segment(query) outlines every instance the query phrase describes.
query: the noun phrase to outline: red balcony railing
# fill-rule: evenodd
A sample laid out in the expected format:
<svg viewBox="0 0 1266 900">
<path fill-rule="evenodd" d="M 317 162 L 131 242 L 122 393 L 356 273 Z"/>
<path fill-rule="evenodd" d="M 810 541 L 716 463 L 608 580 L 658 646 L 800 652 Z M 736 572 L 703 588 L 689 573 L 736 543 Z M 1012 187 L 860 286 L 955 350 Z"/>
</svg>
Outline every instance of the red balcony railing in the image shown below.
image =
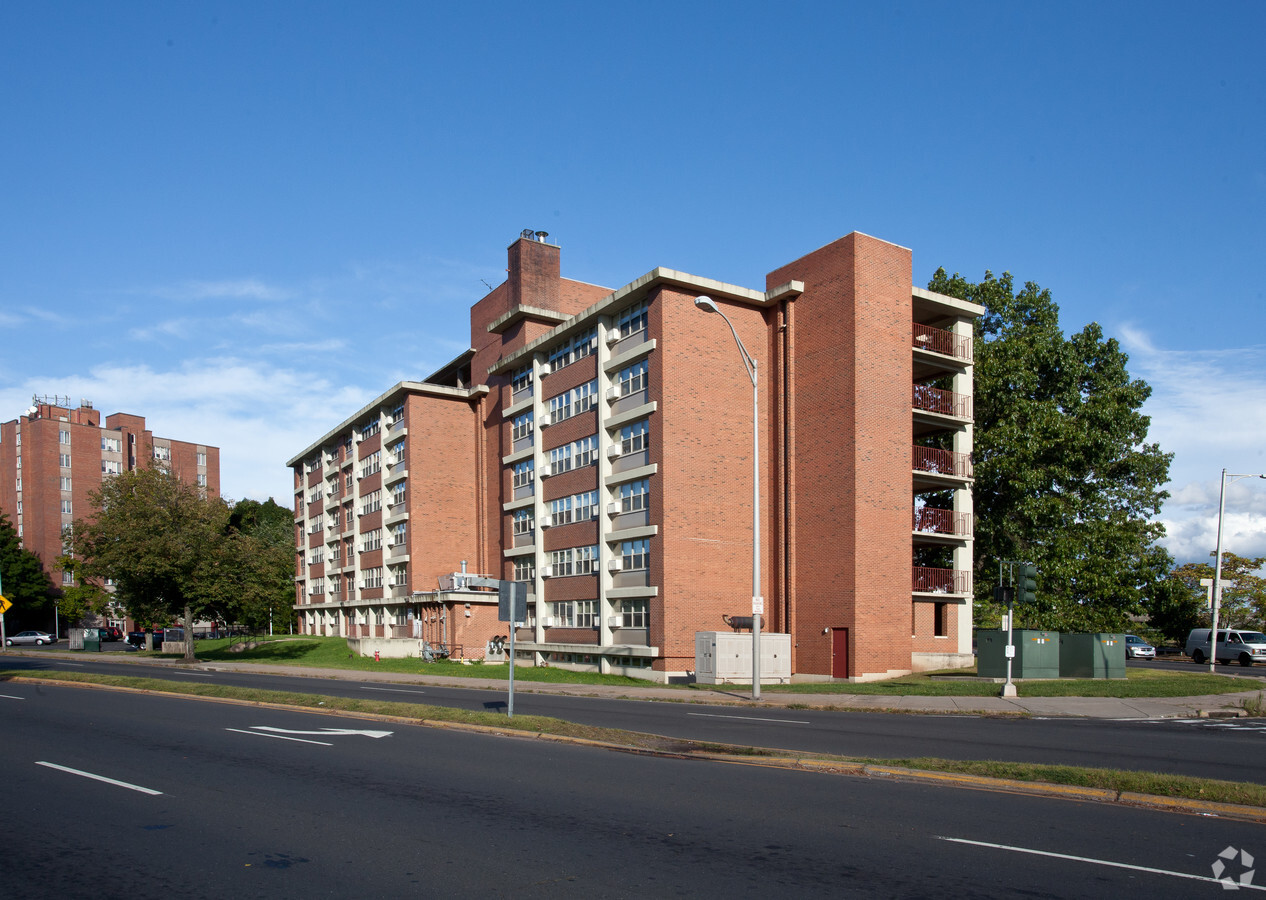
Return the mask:
<svg viewBox="0 0 1266 900">
<path fill-rule="evenodd" d="M 935 388 L 927 385 L 915 384 L 912 387 L 912 404 L 914 408 L 966 419 L 972 418 L 972 396 Z"/>
<path fill-rule="evenodd" d="M 956 357 L 968 361 L 972 361 L 972 338 L 915 322 L 912 327 L 912 343 L 914 347 Z"/>
<path fill-rule="evenodd" d="M 913 509 L 913 531 L 958 535 L 970 535 L 972 527 L 972 518 L 970 513 L 926 507 Z"/>
<path fill-rule="evenodd" d="M 972 463 L 969 455 L 941 449 L 915 445 L 913 451 L 912 468 L 921 471 L 967 478 L 972 477 Z"/>
<path fill-rule="evenodd" d="M 912 588 L 913 592 L 966 594 L 971 592 L 972 572 L 965 570 L 960 570 L 920 567 L 912 567 Z"/>
</svg>

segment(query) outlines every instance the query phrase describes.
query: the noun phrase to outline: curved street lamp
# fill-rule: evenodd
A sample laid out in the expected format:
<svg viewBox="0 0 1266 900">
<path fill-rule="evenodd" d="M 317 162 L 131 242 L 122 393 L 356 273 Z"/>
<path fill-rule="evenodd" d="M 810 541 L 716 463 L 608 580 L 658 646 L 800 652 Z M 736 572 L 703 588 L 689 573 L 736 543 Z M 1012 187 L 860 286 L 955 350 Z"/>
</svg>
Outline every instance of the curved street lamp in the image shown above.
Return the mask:
<svg viewBox="0 0 1266 900">
<path fill-rule="evenodd" d="M 1229 479 L 1233 481 L 1238 479 L 1254 477 L 1266 479 L 1266 474 L 1251 473 L 1245 474 L 1229 474 L 1224 467 L 1221 474 L 1221 483 L 1215 558 L 1215 570 L 1212 588 L 1212 626 L 1210 634 L 1211 645 L 1210 650 L 1210 673 L 1215 672 L 1217 657 L 1216 653 L 1218 630 L 1218 619 L 1220 608 L 1221 592 L 1222 545 L 1223 525 L 1226 487 Z"/>
<path fill-rule="evenodd" d="M 764 609 L 763 599 L 760 595 L 760 524 L 758 383 L 757 362 L 746 349 L 731 321 L 709 296 L 697 296 L 694 302 L 696 307 L 704 312 L 719 314 L 730 328 L 753 388 L 753 479 L 752 622 L 752 701 L 760 701 L 760 639 L 761 619 Z"/>
</svg>

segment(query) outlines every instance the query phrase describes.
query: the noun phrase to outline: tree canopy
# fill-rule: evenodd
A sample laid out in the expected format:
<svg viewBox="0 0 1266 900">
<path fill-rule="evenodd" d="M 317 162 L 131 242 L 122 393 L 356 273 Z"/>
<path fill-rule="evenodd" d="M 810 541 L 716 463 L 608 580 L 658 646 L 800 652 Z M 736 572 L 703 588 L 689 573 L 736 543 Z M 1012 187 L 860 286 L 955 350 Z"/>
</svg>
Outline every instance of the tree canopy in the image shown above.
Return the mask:
<svg viewBox="0 0 1266 900">
<path fill-rule="evenodd" d="M 49 607 L 55 595 L 55 589 L 38 555 L 23 548 L 17 533 L 6 514 L 0 511 L 0 588 L 3 594 L 14 606 L 9 615 L 20 621 L 32 621 L 43 611 Z"/>
<path fill-rule="evenodd" d="M 1259 574 L 1266 564 L 1266 557 L 1242 557 L 1224 550 L 1221 577 L 1222 606 L 1219 615 L 1219 627 L 1263 629 L 1266 625 L 1266 578 Z M 1183 640 L 1191 628 L 1210 624 L 1207 588 L 1199 583 L 1205 579 L 1212 580 L 1214 576 L 1214 563 L 1187 563 L 1175 569 L 1171 577 L 1170 603 L 1156 604 L 1152 612 L 1152 623 L 1170 639 Z"/>
<path fill-rule="evenodd" d="M 1164 527 L 1154 519 L 1168 495 L 1164 488 L 1171 456 L 1147 440 L 1150 419 L 1140 411 L 1151 390 L 1144 381 L 1129 377 L 1126 353 L 1093 322 L 1068 338 L 1060 329 L 1058 308 L 1048 291 L 1029 281 L 1017 292 L 1009 272 L 974 283 L 939 269 L 928 289 L 984 305 L 986 312 L 975 324 L 975 432 L 974 436 L 975 586 L 978 625 L 996 624 L 998 611 L 990 598 L 999 580 L 999 560 L 1020 560 L 1037 565 L 1037 604 L 1017 610 L 1017 622 L 1027 627 L 1094 632 L 1123 630 L 1165 580 L 1172 562 L 1158 542 Z"/>
</svg>

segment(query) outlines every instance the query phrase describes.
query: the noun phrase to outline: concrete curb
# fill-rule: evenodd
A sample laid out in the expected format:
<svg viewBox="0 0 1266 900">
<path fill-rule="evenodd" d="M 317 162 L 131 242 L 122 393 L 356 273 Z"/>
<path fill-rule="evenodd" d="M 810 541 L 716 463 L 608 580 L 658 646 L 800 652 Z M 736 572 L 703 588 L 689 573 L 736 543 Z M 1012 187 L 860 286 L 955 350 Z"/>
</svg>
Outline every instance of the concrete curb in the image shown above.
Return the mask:
<svg viewBox="0 0 1266 900">
<path fill-rule="evenodd" d="M 11 682 L 66 686 L 173 697 L 251 707 L 311 713 L 403 725 L 445 729 L 492 736 L 548 741 L 638 755 L 785 769 L 823 774 L 935 783 L 971 789 L 1020 793 L 1069 800 L 1118 803 L 1174 812 L 1266 823 L 1266 808 L 1076 786 L 870 764 L 860 761 L 824 759 L 813 757 L 748 755 L 710 751 L 675 751 L 496 726 L 409 717 L 219 697 L 17 675 Z"/>
</svg>

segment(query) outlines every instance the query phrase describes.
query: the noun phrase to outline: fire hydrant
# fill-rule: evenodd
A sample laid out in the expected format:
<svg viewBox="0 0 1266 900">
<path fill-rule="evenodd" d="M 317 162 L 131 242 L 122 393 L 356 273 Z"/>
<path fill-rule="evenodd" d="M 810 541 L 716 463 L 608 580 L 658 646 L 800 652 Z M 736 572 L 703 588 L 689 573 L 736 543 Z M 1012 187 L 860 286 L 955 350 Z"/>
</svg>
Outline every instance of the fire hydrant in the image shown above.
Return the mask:
<svg viewBox="0 0 1266 900">
<path fill-rule="evenodd" d="M 378 650 L 375 650 L 374 657 L 376 662 L 381 660 L 380 659 L 380 654 Z"/>
</svg>

